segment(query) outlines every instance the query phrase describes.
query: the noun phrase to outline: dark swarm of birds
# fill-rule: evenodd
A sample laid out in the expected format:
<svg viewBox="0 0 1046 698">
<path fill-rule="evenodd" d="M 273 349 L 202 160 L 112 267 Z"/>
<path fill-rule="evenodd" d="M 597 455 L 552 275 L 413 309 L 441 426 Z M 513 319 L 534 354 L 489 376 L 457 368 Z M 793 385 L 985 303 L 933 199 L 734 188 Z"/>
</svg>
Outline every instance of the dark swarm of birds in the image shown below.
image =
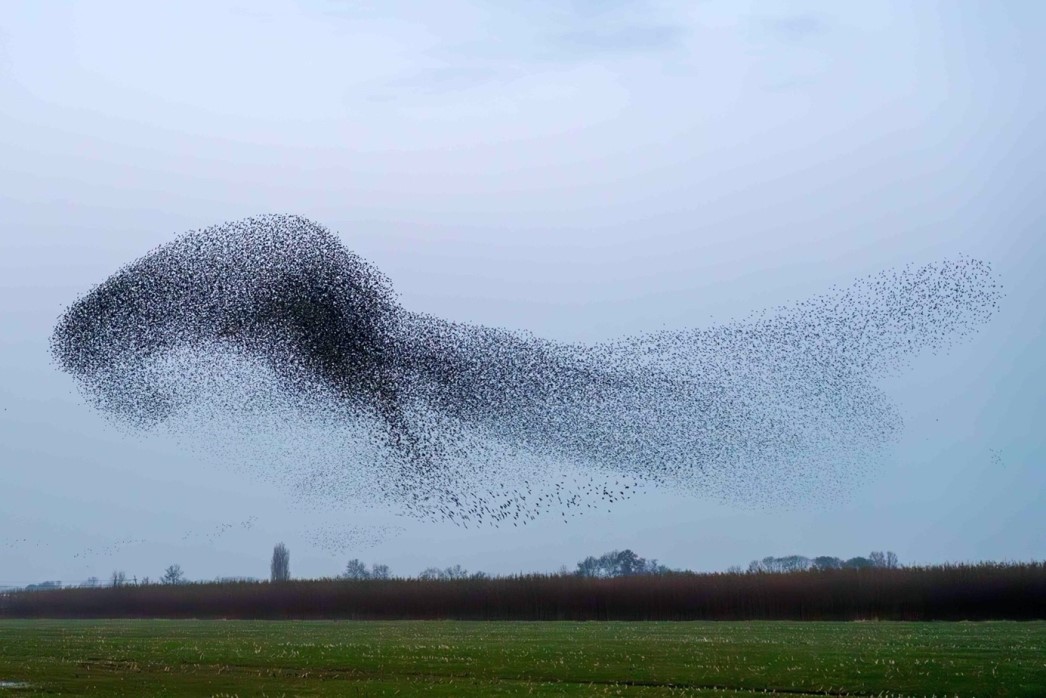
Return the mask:
<svg viewBox="0 0 1046 698">
<path fill-rule="evenodd" d="M 59 366 L 74 377 L 87 400 L 119 423 L 146 429 L 165 428 L 184 439 L 237 451 L 246 467 L 288 483 L 303 495 L 334 503 L 369 501 L 424 520 L 448 520 L 463 526 L 520 526 L 545 513 L 564 518 L 630 498 L 650 486 L 750 503 L 791 501 L 798 496 L 834 498 L 887 452 L 903 425 L 898 409 L 878 385 L 924 351 L 943 352 L 985 324 L 997 309 L 1002 291 L 988 263 L 966 257 L 889 270 L 796 304 L 763 311 L 715 327 L 651 333 L 590 345 L 557 342 L 516 331 L 452 322 L 402 308 L 389 280 L 326 229 L 300 216 L 266 215 L 188 233 L 122 268 L 69 307 L 58 321 L 50 347 Z"/>
</svg>

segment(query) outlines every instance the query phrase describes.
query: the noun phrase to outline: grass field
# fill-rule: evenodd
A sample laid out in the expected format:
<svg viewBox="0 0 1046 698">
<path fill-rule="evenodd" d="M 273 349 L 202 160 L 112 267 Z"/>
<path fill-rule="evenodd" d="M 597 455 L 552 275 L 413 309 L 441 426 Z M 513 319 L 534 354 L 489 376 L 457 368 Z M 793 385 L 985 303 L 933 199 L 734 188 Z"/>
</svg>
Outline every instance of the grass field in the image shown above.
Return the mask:
<svg viewBox="0 0 1046 698">
<path fill-rule="evenodd" d="M 0 624 L 0 687 L 0 695 L 193 696 L 370 696 L 387 695 L 478 696 L 531 695 L 728 696 L 767 692 L 795 695 L 944 696 L 1046 696 L 1046 622 L 921 623 L 671 622 L 350 622 L 2 620 Z"/>
</svg>

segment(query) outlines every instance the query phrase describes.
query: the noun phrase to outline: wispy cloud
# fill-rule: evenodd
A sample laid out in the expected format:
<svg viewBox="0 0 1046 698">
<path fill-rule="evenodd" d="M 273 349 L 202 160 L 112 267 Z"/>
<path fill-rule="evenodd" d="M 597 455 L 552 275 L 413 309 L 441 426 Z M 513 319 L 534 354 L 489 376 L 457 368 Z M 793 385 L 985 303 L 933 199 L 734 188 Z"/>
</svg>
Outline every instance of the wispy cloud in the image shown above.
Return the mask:
<svg viewBox="0 0 1046 698">
<path fill-rule="evenodd" d="M 642 2 L 579 0 L 548 5 L 525 2 L 510 3 L 453 2 L 438 6 L 362 3 L 345 5 L 324 0 L 309 0 L 298 5 L 308 13 L 339 25 L 349 34 L 379 30 L 392 42 L 399 31 L 403 33 L 399 58 L 403 59 L 396 75 L 384 75 L 372 83 L 372 101 L 398 101 L 413 95 L 430 97 L 439 93 L 455 93 L 509 82 L 535 74 L 568 71 L 586 63 L 623 60 L 670 51 L 684 41 L 688 26 Z"/>
</svg>

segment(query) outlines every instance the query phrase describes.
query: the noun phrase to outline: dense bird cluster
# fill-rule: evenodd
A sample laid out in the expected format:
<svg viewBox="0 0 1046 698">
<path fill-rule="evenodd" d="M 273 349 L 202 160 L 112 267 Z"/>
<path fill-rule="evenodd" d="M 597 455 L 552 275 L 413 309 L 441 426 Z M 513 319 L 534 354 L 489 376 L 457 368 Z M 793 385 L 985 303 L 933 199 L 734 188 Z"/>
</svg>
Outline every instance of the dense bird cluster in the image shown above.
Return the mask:
<svg viewBox="0 0 1046 698">
<path fill-rule="evenodd" d="M 166 425 L 187 438 L 241 452 L 241 460 L 290 484 L 305 496 L 336 501 L 366 499 L 395 505 L 408 514 L 465 525 L 521 525 L 544 513 L 563 517 L 628 498 L 646 486 L 673 487 L 738 500 L 785 500 L 813 492 L 832 497 L 850 476 L 876 462 L 901 429 L 900 414 L 876 383 L 923 351 L 943 351 L 988 321 L 1002 294 L 988 264 L 969 257 L 890 270 L 797 304 L 768 310 L 716 327 L 644 335 L 589 346 L 556 342 L 519 332 L 452 322 L 402 308 L 387 278 L 344 247 L 335 235 L 302 217 L 261 216 L 192 232 L 128 265 L 66 309 L 52 336 L 52 354 L 100 410 L 135 426 Z"/>
</svg>

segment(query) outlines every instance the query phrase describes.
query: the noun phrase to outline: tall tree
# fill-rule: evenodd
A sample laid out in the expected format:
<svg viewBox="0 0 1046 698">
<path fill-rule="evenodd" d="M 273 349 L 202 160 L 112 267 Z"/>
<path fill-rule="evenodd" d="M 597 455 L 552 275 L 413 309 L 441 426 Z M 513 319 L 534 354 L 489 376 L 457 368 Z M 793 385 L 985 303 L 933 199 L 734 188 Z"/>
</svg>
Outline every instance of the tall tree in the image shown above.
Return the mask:
<svg viewBox="0 0 1046 698">
<path fill-rule="evenodd" d="M 289 552 L 285 545 L 281 542 L 275 546 L 273 553 L 271 565 L 271 581 L 275 582 L 288 581 L 290 578 L 289 563 Z"/>
</svg>

